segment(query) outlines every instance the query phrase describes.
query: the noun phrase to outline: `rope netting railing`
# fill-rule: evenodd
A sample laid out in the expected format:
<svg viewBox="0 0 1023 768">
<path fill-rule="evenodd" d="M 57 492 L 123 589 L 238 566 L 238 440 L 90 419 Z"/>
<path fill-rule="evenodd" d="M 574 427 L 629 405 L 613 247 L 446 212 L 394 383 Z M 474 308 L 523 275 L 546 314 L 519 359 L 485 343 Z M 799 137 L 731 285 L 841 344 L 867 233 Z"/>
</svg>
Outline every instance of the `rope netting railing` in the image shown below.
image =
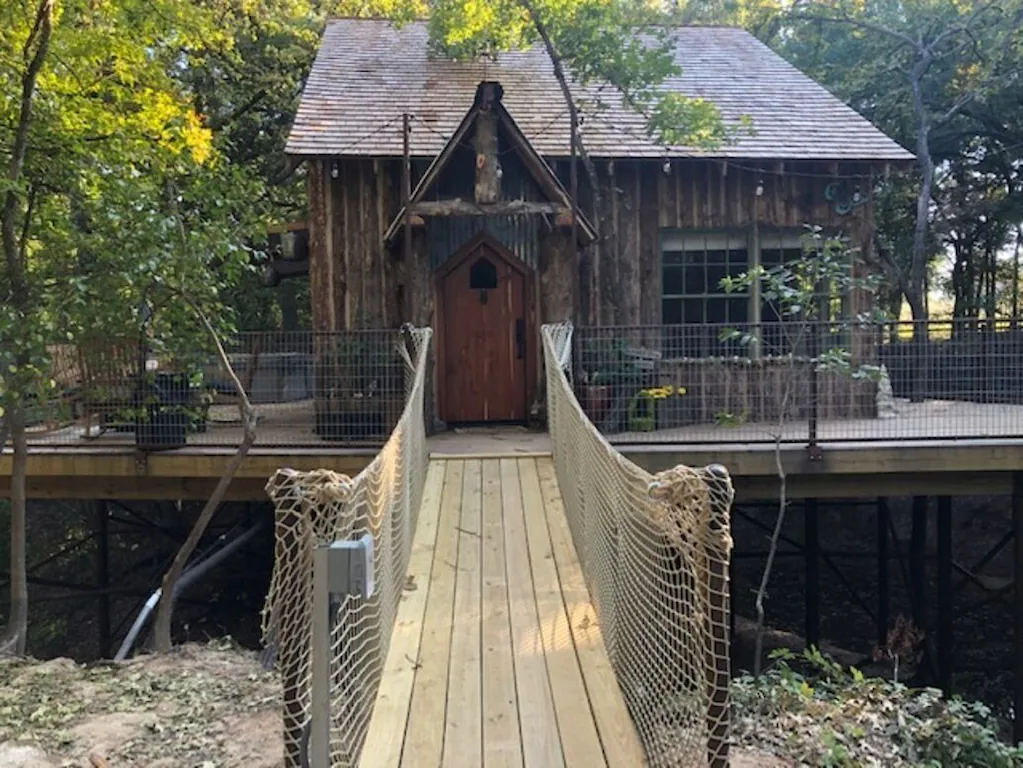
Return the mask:
<svg viewBox="0 0 1023 768">
<path fill-rule="evenodd" d="M 330 633 L 325 662 L 329 683 L 328 745 L 330 768 L 341 768 L 356 765 L 369 726 L 405 578 L 428 464 L 424 415 L 424 394 L 431 329 L 404 329 L 394 351 L 405 361 L 407 395 L 404 410 L 388 441 L 371 463 L 354 478 L 327 470 L 301 472 L 281 468 L 268 480 L 267 491 L 275 506 L 275 565 L 263 616 L 264 641 L 273 648 L 282 681 L 286 768 L 309 767 L 314 704 L 314 663 L 317 629 L 324 622 L 314 609 L 314 560 L 316 550 L 338 541 L 350 542 L 368 535 L 372 540 L 374 591 L 367 599 L 355 594 L 331 595 L 325 634 Z"/>
<path fill-rule="evenodd" d="M 627 459 L 611 446 L 583 413 L 565 372 L 570 368 L 572 325 L 562 324 L 543 326 L 549 426 L 557 477 L 574 543 L 599 620 L 606 649 L 650 766 L 728 765 L 729 606 L 728 569 L 731 551 L 729 514 L 734 494 L 728 471 L 717 465 L 701 468 L 680 466 L 652 475 Z"/>
</svg>

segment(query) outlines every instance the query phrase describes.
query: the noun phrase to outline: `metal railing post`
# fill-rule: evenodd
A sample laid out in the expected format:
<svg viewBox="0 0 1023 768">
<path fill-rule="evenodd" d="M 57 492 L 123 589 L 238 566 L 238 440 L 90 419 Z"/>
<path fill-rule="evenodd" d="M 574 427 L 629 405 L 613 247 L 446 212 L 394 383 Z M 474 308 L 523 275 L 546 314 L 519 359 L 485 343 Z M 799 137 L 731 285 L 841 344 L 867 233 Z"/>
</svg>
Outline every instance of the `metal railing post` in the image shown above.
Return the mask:
<svg viewBox="0 0 1023 768">
<path fill-rule="evenodd" d="M 313 551 L 313 614 L 312 621 L 309 737 L 308 768 L 331 768 L 330 755 L 330 736 L 332 717 L 331 694 L 331 656 L 333 623 L 341 601 L 348 595 L 367 600 L 374 594 L 373 537 L 367 533 L 358 539 L 335 541 L 328 545 L 316 545 Z"/>
<path fill-rule="evenodd" d="M 730 664 L 730 646 L 731 606 L 728 574 L 731 549 L 724 542 L 730 538 L 730 513 L 733 495 L 727 470 L 720 465 L 714 464 L 705 468 L 705 478 L 712 489 L 708 530 L 709 534 L 706 550 L 709 569 L 706 591 L 708 602 L 706 618 L 706 629 L 708 636 L 705 673 L 708 702 L 706 717 L 708 738 L 707 745 L 707 763 L 710 768 L 726 768 L 729 764 L 730 707 L 729 684 L 731 675 Z"/>
<path fill-rule="evenodd" d="M 329 548 L 325 546 L 316 546 L 313 553 L 313 607 L 311 649 L 311 699 L 308 768 L 329 768 L 330 726 L 330 685 L 331 603 L 329 583 Z"/>
<path fill-rule="evenodd" d="M 810 330 L 809 362 L 810 366 L 808 424 L 808 455 L 811 460 L 819 460 L 822 456 L 817 442 L 818 437 L 819 397 L 819 382 L 818 369 L 821 346 L 820 340 L 821 326 L 812 322 Z"/>
</svg>

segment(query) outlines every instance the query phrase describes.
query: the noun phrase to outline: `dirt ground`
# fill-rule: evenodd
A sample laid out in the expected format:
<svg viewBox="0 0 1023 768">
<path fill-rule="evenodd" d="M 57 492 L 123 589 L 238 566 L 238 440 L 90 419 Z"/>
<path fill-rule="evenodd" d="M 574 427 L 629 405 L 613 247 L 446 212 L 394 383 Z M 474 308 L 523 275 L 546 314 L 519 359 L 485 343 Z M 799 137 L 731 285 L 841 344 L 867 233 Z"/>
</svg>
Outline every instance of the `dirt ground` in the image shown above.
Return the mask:
<svg viewBox="0 0 1023 768">
<path fill-rule="evenodd" d="M 254 652 L 238 648 L 226 640 L 203 645 L 185 644 L 168 655 L 145 655 L 124 663 L 77 664 L 65 658 L 48 661 L 0 661 L 0 768 L 276 768 L 282 764 L 282 750 L 279 684 L 274 674 L 263 671 Z M 732 765 L 736 768 L 784 768 L 793 764 L 748 750 L 733 750 Z"/>
<path fill-rule="evenodd" d="M 279 683 L 274 675 L 263 671 L 254 652 L 236 649 L 228 640 L 205 645 L 184 645 L 168 655 L 139 657 L 124 663 L 105 663 L 82 666 L 64 658 L 45 662 L 0 660 L 0 768 L 127 768 L 275 768 L 282 760 Z"/>
</svg>

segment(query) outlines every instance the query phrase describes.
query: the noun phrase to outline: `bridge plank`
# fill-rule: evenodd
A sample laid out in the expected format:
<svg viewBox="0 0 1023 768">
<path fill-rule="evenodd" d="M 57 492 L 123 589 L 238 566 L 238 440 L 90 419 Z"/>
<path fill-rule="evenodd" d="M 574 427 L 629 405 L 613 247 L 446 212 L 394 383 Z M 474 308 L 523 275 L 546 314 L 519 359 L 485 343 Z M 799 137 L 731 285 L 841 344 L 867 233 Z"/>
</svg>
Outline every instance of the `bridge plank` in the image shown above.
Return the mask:
<svg viewBox="0 0 1023 768">
<path fill-rule="evenodd" d="M 505 457 L 500 459 L 432 460 L 408 572 L 417 587 L 402 594 L 391 644 L 359 768 L 438 768 L 443 765 L 489 768 L 562 768 L 572 766 L 632 768 L 646 763 L 603 644 L 601 634 L 572 541 L 550 458 Z"/>
<path fill-rule="evenodd" d="M 566 765 L 599 767 L 606 764 L 575 648 L 555 563 L 537 468 L 537 459 L 518 460 L 522 495 L 522 508 L 524 512 L 537 610 L 540 618 L 541 635 Z"/>
<path fill-rule="evenodd" d="M 515 657 L 515 676 L 518 699 L 522 704 L 520 711 L 521 736 L 525 768 L 558 768 L 565 765 L 546 665 L 543 640 L 537 614 L 518 467 L 515 459 L 500 459 L 502 501 L 504 512 L 505 546 L 512 634 Z"/>
<path fill-rule="evenodd" d="M 481 497 L 481 462 L 476 460 L 465 461 L 461 501 L 461 512 L 458 537 L 453 625 L 450 654 L 443 762 L 445 766 L 482 766 L 481 603 L 480 537 Z"/>
<path fill-rule="evenodd" d="M 401 766 L 440 766 L 443 751 L 444 728 L 455 589 L 456 583 L 455 574 L 462 490 L 465 462 L 447 462 L 431 579 L 420 647 L 419 666 L 415 677 Z M 394 739 L 400 738 L 400 730 L 395 730 Z"/>
<path fill-rule="evenodd" d="M 538 459 L 537 467 L 560 586 L 569 615 L 569 624 L 596 724 L 608 765 L 612 768 L 629 768 L 645 765 L 644 753 L 606 651 L 602 635 L 573 543 L 552 461 L 548 459 Z"/>
<path fill-rule="evenodd" d="M 394 628 L 367 736 L 360 760 L 360 768 L 396 768 L 400 763 L 403 740 L 394 734 L 404 732 L 408 718 L 425 616 L 430 589 L 445 473 L 444 462 L 431 462 L 426 478 L 420 512 L 409 561 L 406 584 L 398 606 Z"/>
<path fill-rule="evenodd" d="M 482 550 L 483 606 L 483 719 L 484 765 L 488 768 L 522 768 L 523 759 L 519 728 L 519 704 L 516 690 L 509 608 L 508 583 L 506 569 L 500 462 L 489 458 L 483 462 L 482 471 L 483 486 L 482 499 L 483 544 Z"/>
</svg>

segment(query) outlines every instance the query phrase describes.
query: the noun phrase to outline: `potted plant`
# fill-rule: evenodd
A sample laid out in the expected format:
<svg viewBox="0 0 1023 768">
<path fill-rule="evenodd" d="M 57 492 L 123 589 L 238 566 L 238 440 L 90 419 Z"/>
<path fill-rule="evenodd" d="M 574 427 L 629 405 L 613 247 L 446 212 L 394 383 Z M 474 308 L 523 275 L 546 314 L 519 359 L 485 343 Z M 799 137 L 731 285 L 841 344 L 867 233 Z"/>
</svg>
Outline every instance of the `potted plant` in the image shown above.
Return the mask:
<svg viewBox="0 0 1023 768">
<path fill-rule="evenodd" d="M 620 343 L 612 340 L 599 339 L 585 343 L 582 355 L 582 362 L 580 394 L 580 405 L 592 423 L 599 424 L 610 410 L 612 405 L 615 385 L 619 383 L 617 375 L 620 371 Z"/>
<path fill-rule="evenodd" d="M 650 431 L 680 426 L 689 421 L 684 412 L 689 402 L 684 399 L 687 394 L 687 388 L 679 386 L 666 385 L 639 390 L 629 403 L 628 418 L 630 431 Z"/>
<path fill-rule="evenodd" d="M 146 374 L 144 394 L 138 407 L 134 408 L 136 444 L 143 448 L 162 448 L 181 447 L 187 444 L 187 434 L 205 431 L 212 398 L 210 393 L 201 391 L 202 374 L 198 372 L 187 373 L 183 372 L 160 371 Z"/>
</svg>

